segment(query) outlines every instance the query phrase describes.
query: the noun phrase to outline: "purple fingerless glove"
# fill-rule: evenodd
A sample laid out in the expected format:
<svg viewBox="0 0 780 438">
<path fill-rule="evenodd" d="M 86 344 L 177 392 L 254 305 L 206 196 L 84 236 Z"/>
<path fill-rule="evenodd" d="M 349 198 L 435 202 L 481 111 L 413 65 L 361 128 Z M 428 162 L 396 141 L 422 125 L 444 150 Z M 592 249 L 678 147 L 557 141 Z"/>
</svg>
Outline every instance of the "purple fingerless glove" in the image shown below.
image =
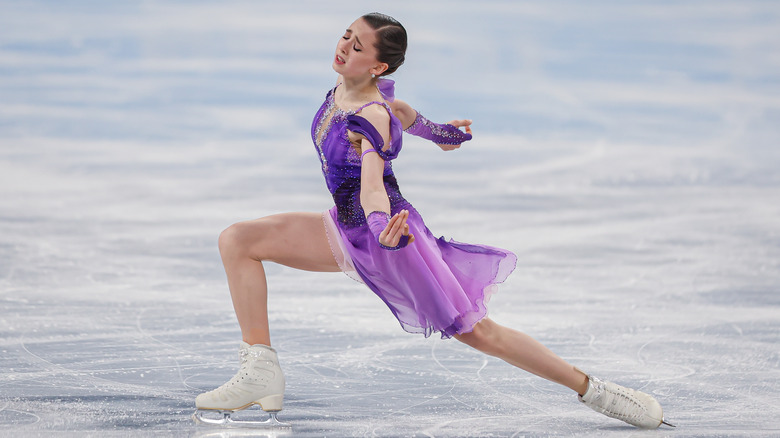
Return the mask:
<svg viewBox="0 0 780 438">
<path fill-rule="evenodd" d="M 417 115 L 412 125 L 405 129 L 404 132 L 430 140 L 437 144 L 456 145 L 472 139 L 472 135 L 464 132 L 450 124 L 439 124 L 432 122 L 417 112 Z"/>
<path fill-rule="evenodd" d="M 391 217 L 388 213 L 381 211 L 372 211 L 367 217 L 367 221 L 369 229 L 376 238 L 381 248 L 388 250 L 398 250 L 408 245 L 409 236 L 405 235 L 401 237 L 398 245 L 394 247 L 384 246 L 379 240 L 380 235 L 387 226 Z"/>
</svg>

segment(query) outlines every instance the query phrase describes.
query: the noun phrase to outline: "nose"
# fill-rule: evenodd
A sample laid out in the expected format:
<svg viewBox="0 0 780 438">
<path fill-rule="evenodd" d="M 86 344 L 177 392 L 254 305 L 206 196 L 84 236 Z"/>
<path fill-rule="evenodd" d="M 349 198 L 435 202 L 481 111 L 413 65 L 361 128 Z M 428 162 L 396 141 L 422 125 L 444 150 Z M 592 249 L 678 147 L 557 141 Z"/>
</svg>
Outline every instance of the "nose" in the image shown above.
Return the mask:
<svg viewBox="0 0 780 438">
<path fill-rule="evenodd" d="M 344 39 L 345 38 L 341 38 L 337 46 L 337 50 L 338 49 L 340 53 L 345 54 L 347 53 L 347 49 L 349 48 L 349 41 Z"/>
</svg>

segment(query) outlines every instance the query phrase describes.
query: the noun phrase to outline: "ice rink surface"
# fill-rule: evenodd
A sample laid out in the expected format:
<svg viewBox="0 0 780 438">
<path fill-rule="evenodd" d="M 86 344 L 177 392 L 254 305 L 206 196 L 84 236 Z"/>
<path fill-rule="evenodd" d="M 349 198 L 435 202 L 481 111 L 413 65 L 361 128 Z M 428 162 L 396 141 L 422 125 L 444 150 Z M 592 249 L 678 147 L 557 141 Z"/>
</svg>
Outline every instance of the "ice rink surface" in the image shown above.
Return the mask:
<svg viewBox="0 0 780 438">
<path fill-rule="evenodd" d="M 225 382 L 237 369 L 238 332 L 216 245 L 220 231 L 234 222 L 286 211 L 322 211 L 331 205 L 309 135 L 310 120 L 336 77 L 329 67 L 340 32 L 362 13 L 380 9 L 402 20 L 411 36 L 407 62 L 396 75 L 398 95 L 435 121 L 472 117 L 475 139 L 457 152 L 444 153 L 417 138 L 408 139 L 395 167 L 403 191 L 423 215 L 434 234 L 512 249 L 520 257 L 517 269 L 490 304 L 493 319 L 528 333 L 583 370 L 656 395 L 676 428 L 642 432 L 588 410 L 570 392 L 457 343 L 405 334 L 378 297 L 341 274 L 304 273 L 268 264 L 272 335 L 288 380 L 283 420 L 294 424 L 289 436 L 447 436 L 767 437 L 780 435 L 780 4 L 774 1 L 606 2 L 469 2 L 216 2 L 163 0 L 159 1 L 0 1 L 0 436 L 280 436 L 284 434 L 204 428 L 191 422 L 195 395 Z"/>
</svg>

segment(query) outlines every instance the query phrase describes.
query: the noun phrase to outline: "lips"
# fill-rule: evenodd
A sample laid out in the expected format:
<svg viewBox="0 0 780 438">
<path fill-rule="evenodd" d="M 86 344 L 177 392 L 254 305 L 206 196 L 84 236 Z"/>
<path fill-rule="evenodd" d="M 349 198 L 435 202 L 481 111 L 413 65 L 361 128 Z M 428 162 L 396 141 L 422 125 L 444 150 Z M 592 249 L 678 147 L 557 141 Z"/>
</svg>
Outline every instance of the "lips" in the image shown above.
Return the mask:
<svg viewBox="0 0 780 438">
<path fill-rule="evenodd" d="M 335 59 L 335 63 L 341 65 L 345 64 L 345 60 L 340 56 L 336 55 Z"/>
</svg>

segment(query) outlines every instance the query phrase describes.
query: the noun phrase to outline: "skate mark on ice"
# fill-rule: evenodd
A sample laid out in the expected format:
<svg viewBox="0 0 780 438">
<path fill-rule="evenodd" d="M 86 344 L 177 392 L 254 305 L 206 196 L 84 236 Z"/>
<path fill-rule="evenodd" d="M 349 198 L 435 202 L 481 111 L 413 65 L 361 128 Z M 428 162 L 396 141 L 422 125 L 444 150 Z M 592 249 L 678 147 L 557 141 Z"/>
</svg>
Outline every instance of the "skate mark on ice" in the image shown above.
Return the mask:
<svg viewBox="0 0 780 438">
<path fill-rule="evenodd" d="M 352 408 L 360 405 L 361 401 L 356 401 L 355 396 L 358 390 L 360 400 L 383 399 L 390 406 L 383 409 L 378 415 L 384 415 L 392 412 L 397 403 L 404 403 L 410 396 L 409 391 L 413 387 L 387 383 L 382 379 L 376 379 L 380 375 L 390 378 L 390 382 L 396 382 L 409 376 L 416 381 L 431 367 L 426 355 L 406 355 L 410 348 L 414 350 L 416 342 L 406 340 L 390 340 L 389 342 L 373 343 L 350 348 L 346 350 L 328 348 L 327 352 L 307 353 L 293 353 L 304 348 L 290 348 L 287 342 L 284 347 L 290 368 L 296 375 L 290 374 L 292 385 L 304 387 L 317 386 L 325 383 L 335 389 L 332 394 L 316 393 L 305 391 L 296 394 L 295 399 L 288 402 L 292 406 L 306 410 L 308 405 L 324 404 L 329 406 L 338 404 L 342 400 L 348 402 L 347 406 L 341 408 L 342 412 L 348 412 Z M 435 391 L 439 393 L 445 393 L 450 390 L 451 385 L 429 385 L 430 381 L 424 385 L 423 391 Z M 323 415 L 315 406 L 310 412 L 317 415 Z"/>
<path fill-rule="evenodd" d="M 321 378 L 331 383 L 337 382 L 339 378 L 334 376 L 329 376 L 322 373 L 317 368 L 333 371 L 337 374 L 341 375 L 345 378 L 351 377 L 350 375 L 343 371 L 333 367 L 324 365 L 317 365 L 317 367 L 313 365 L 307 364 L 298 364 L 303 368 L 311 371 L 311 373 L 304 375 L 311 376 L 316 376 Z"/>
<path fill-rule="evenodd" d="M 545 411 L 537 405 L 530 402 L 519 396 L 500 391 L 487 381 L 482 375 L 483 369 L 484 371 L 489 363 L 489 358 L 474 358 L 482 363 L 476 371 L 474 378 L 469 379 L 462 373 L 455 372 L 441 362 L 436 353 L 438 348 L 440 348 L 438 342 L 431 347 L 431 354 L 436 364 L 449 373 L 453 377 L 464 380 L 463 384 L 467 383 L 473 385 L 475 380 L 481 384 L 480 390 L 486 387 L 495 393 L 507 398 L 519 404 L 543 413 Z M 470 408 L 474 408 L 479 407 L 474 405 L 466 403 L 460 400 L 453 394 L 452 398 Z"/>
<path fill-rule="evenodd" d="M 522 401 L 514 396 L 503 393 L 499 391 L 486 380 L 482 375 L 482 371 L 486 369 L 489 363 L 489 359 L 486 357 L 481 358 L 475 359 L 481 361 L 481 365 L 477 370 L 474 377 L 467 379 L 465 375 L 460 375 L 449 370 L 448 371 L 452 373 L 454 378 L 463 379 L 463 383 L 459 386 L 464 386 L 468 385 L 475 389 L 477 393 L 481 393 L 486 389 L 498 394 L 522 403 Z M 479 403 L 468 403 L 459 399 L 455 394 L 451 394 L 451 398 L 469 408 L 474 409 L 480 408 Z M 455 386 L 458 386 L 457 381 Z"/>
<path fill-rule="evenodd" d="M 289 401 L 285 398 L 285 405 L 306 405 L 304 403 L 325 401 L 344 400 L 351 401 L 355 399 L 355 393 L 347 393 L 340 395 L 327 395 L 311 397 L 298 397 L 294 400 Z M 402 388 L 404 389 L 390 390 L 380 390 L 368 392 L 360 391 L 360 396 L 364 397 L 373 396 L 383 396 L 385 397 L 395 395 L 408 395 L 411 388 Z M 426 389 L 448 388 L 452 389 L 452 385 L 438 385 L 434 386 L 425 386 Z M 384 416 L 388 416 L 391 414 L 387 414 Z"/>
<path fill-rule="evenodd" d="M 13 381 L 5 384 L 13 383 L 17 384 L 21 382 L 41 382 L 43 378 L 50 377 L 62 374 L 79 379 L 79 383 L 87 383 L 93 388 L 98 391 L 107 389 L 114 390 L 118 390 L 136 395 L 146 396 L 149 392 L 149 386 L 127 383 L 102 377 L 95 376 L 95 373 L 116 372 L 125 372 L 131 369 L 129 368 L 104 369 L 96 370 L 91 369 L 79 370 L 69 368 L 46 359 L 30 350 L 25 342 L 25 338 L 29 332 L 25 332 L 20 336 L 19 345 L 27 354 L 30 357 L 45 365 L 42 370 L 35 373 L 37 375 L 27 378 Z M 158 388 L 157 394 L 170 398 L 179 398 L 182 394 L 178 392 L 168 391 Z M 80 389 L 84 386 L 64 386 L 59 380 L 56 387 L 63 388 Z M 164 369 L 169 369 L 169 366 L 161 366 L 155 368 Z M 141 370 L 146 370 L 151 369 L 151 367 L 135 368 Z"/>
<path fill-rule="evenodd" d="M 648 385 L 653 382 L 670 381 L 670 380 L 683 379 L 697 374 L 697 371 L 692 367 L 684 365 L 677 365 L 666 362 L 665 361 L 664 366 L 665 371 L 671 369 L 669 368 L 683 370 L 680 373 L 665 377 L 661 377 L 655 376 L 650 378 L 647 383 Z M 645 361 L 642 357 L 642 353 L 645 348 L 651 345 L 658 343 L 662 344 L 667 341 L 664 339 L 657 339 L 646 342 L 642 345 L 637 352 L 637 356 L 640 362 L 640 364 L 645 365 Z"/>
<path fill-rule="evenodd" d="M 433 401 L 439 399 L 448 394 L 452 395 L 451 394 L 452 390 L 458 385 L 456 383 L 452 383 L 447 390 L 439 394 L 435 394 L 424 400 L 405 407 L 400 409 L 393 410 L 389 412 L 382 416 L 382 418 L 388 418 L 397 415 L 397 414 L 411 410 L 414 408 L 428 404 Z"/>
<path fill-rule="evenodd" d="M 449 428 L 450 431 L 455 430 L 459 431 L 470 430 L 469 426 L 473 427 L 474 425 L 483 424 L 492 420 L 496 421 L 505 422 L 512 417 L 508 415 L 500 415 L 488 416 L 477 415 L 473 416 L 461 417 L 440 422 L 430 426 L 420 431 L 428 436 L 433 437 L 444 435 L 446 436 L 451 434 L 446 430 L 448 426 L 451 426 L 463 423 L 466 427 L 461 427 Z M 530 422 L 523 421 L 526 426 Z M 531 424 L 539 423 L 541 421 L 537 421 Z"/>
<path fill-rule="evenodd" d="M 222 368 L 226 370 L 233 369 L 228 365 L 224 363 L 212 363 L 210 364 L 204 364 L 203 366 L 199 366 L 196 368 L 206 368 L 209 370 L 192 374 L 185 379 L 185 383 L 187 387 L 197 391 L 204 391 L 214 389 L 214 385 L 219 385 L 219 382 L 223 382 L 223 377 L 215 376 L 214 367 L 218 368 Z M 187 383 L 192 379 L 197 379 L 202 376 L 208 376 L 214 379 L 213 383 L 207 380 L 203 384 L 203 386 L 193 385 Z M 229 378 L 231 373 L 226 372 L 224 377 Z"/>
<path fill-rule="evenodd" d="M 43 377 L 49 377 L 60 374 L 72 375 L 73 377 L 87 375 L 96 379 L 100 379 L 107 382 L 116 382 L 109 379 L 95 376 L 92 374 L 99 373 L 122 372 L 135 371 L 158 370 L 167 370 L 172 367 L 166 365 L 156 366 L 132 367 L 111 368 L 91 369 L 84 369 L 76 370 L 62 366 L 46 360 L 32 353 L 31 357 L 39 359 L 45 363 L 55 365 L 48 369 L 44 368 L 36 372 L 32 372 L 27 374 L 35 374 L 35 377 L 17 379 L 2 383 L 0 383 L 0 387 L 7 385 L 41 380 L 39 379 Z M 190 367 L 184 367 L 195 369 L 202 366 L 194 366 Z"/>
<path fill-rule="evenodd" d="M 588 347 L 590 349 L 594 351 L 598 351 L 597 350 L 594 345 L 596 341 L 596 337 L 594 334 L 590 333 L 588 333 L 589 338 Z"/>
<path fill-rule="evenodd" d="M 539 407 L 539 406 L 528 401 L 527 398 L 513 393 L 503 392 L 491 383 L 487 381 L 482 372 L 487 368 L 489 361 L 485 359 L 482 367 L 477 371 L 477 376 L 482 388 L 486 388 L 490 390 L 495 394 L 499 395 L 516 403 L 544 413 L 544 409 Z M 526 372 L 518 369 L 517 370 L 513 370 L 516 375 L 518 373 L 517 380 L 528 380 L 528 379 L 518 374 Z"/>
<path fill-rule="evenodd" d="M 448 347 L 447 345 L 441 346 L 444 343 L 433 343 L 430 349 L 430 353 L 431 357 L 438 367 L 449 373 L 450 375 L 459 377 L 460 378 L 465 378 L 464 375 L 465 371 L 457 372 L 452 370 L 441 361 L 438 355 L 438 351 L 442 348 Z M 464 357 L 459 351 L 457 354 L 462 362 L 468 363 L 470 368 L 468 371 L 470 373 L 475 372 L 485 367 L 487 363 L 487 359 L 477 354 L 470 355 Z M 481 363 L 480 367 L 473 370 L 474 367 L 469 365 L 472 363 L 477 363 L 477 362 Z M 466 362 L 470 357 L 472 362 Z M 471 353 L 468 349 L 464 351 Z M 463 348 L 465 348 L 464 344 Z"/>
<path fill-rule="evenodd" d="M 464 379 L 465 381 L 465 376 L 463 374 L 457 373 L 452 370 L 443 364 L 438 358 L 436 353 L 439 343 L 434 343 L 430 350 L 430 354 L 437 366 L 449 373 L 451 377 L 455 377 L 457 379 Z M 449 393 L 451 398 L 469 408 L 474 408 L 474 406 L 463 401 L 459 399 L 452 393 L 452 389 L 453 389 L 459 384 L 455 381 L 452 386 L 447 392 Z M 487 363 L 486 359 L 482 359 L 483 362 L 479 369 L 481 370 Z M 438 396 L 433 399 L 441 398 Z"/>
<path fill-rule="evenodd" d="M 458 376 L 458 374 L 453 371 L 443 364 L 439 359 L 436 354 L 438 344 L 433 344 L 430 350 L 430 352 L 431 356 L 434 361 L 439 367 L 453 376 Z"/>
<path fill-rule="evenodd" d="M 29 332 L 25 332 L 20 336 L 19 343 L 20 347 L 26 352 L 28 356 L 36 360 L 44 365 L 38 376 L 22 380 L 23 381 L 39 381 L 47 375 L 64 374 L 76 377 L 88 377 L 91 379 L 96 379 L 87 372 L 74 370 L 52 362 L 32 352 L 27 346 L 24 339 Z M 94 388 L 99 389 L 96 385 Z"/>
<path fill-rule="evenodd" d="M 414 362 L 408 360 L 408 352 L 413 351 L 417 345 L 416 341 L 398 340 L 379 346 L 371 346 L 365 349 L 371 358 L 369 365 L 373 366 L 379 370 L 400 371 L 406 371 L 415 372 L 419 371 L 419 366 Z M 405 354 L 393 354 L 394 351 L 402 352 Z M 399 357 L 403 357 L 407 360 L 398 360 Z M 395 359 L 395 362 L 391 362 L 390 359 Z"/>
<path fill-rule="evenodd" d="M 149 309 L 141 309 L 136 316 L 136 327 L 138 332 L 141 336 L 151 340 L 159 344 L 167 347 L 175 351 L 183 352 L 184 350 L 180 348 L 162 341 L 149 334 L 146 330 L 144 330 L 141 323 L 143 315 Z M 187 389 L 197 389 L 188 385 L 182 373 L 182 367 L 177 358 L 173 354 L 168 358 L 173 360 L 175 364 L 175 367 L 182 385 Z M 187 352 L 187 354 L 191 354 L 191 352 Z"/>
<path fill-rule="evenodd" d="M 486 357 L 480 357 L 473 359 L 480 362 L 480 366 L 474 373 L 474 377 L 468 378 L 463 372 L 459 373 L 452 370 L 442 363 L 436 353 L 438 344 L 434 344 L 431 351 L 433 358 L 437 365 L 449 373 L 456 378 L 464 380 L 464 384 L 469 384 L 474 385 L 475 381 L 480 384 L 479 389 L 481 390 L 485 388 L 489 389 L 493 392 L 516 402 L 520 404 L 536 410 L 541 410 L 538 406 L 530 403 L 520 396 L 503 392 L 485 379 L 483 372 L 490 363 L 490 359 Z M 518 374 L 524 371 L 516 370 L 518 381 L 524 377 Z M 465 403 L 464 404 L 470 407 L 475 407 Z"/>
<path fill-rule="evenodd" d="M 40 422 L 42 418 L 33 413 L 14 409 L 8 409 L 10 402 L 6 402 L 4 406 L 0 407 L 0 425 L 24 425 L 29 426 Z M 14 413 L 20 416 L 26 416 L 33 417 L 34 420 L 30 422 L 22 422 L 14 421 L 7 417 L 13 417 L 10 415 L 5 414 L 8 413 Z"/>
<path fill-rule="evenodd" d="M 638 363 L 643 367 L 641 368 L 647 369 L 646 362 L 642 355 L 643 350 L 648 346 L 656 342 L 656 340 L 649 340 L 643 344 L 637 349 L 636 356 Z M 645 390 L 649 387 L 651 383 L 657 381 L 657 377 L 651 376 L 645 381 L 645 383 L 634 388 L 641 391 Z"/>
</svg>

